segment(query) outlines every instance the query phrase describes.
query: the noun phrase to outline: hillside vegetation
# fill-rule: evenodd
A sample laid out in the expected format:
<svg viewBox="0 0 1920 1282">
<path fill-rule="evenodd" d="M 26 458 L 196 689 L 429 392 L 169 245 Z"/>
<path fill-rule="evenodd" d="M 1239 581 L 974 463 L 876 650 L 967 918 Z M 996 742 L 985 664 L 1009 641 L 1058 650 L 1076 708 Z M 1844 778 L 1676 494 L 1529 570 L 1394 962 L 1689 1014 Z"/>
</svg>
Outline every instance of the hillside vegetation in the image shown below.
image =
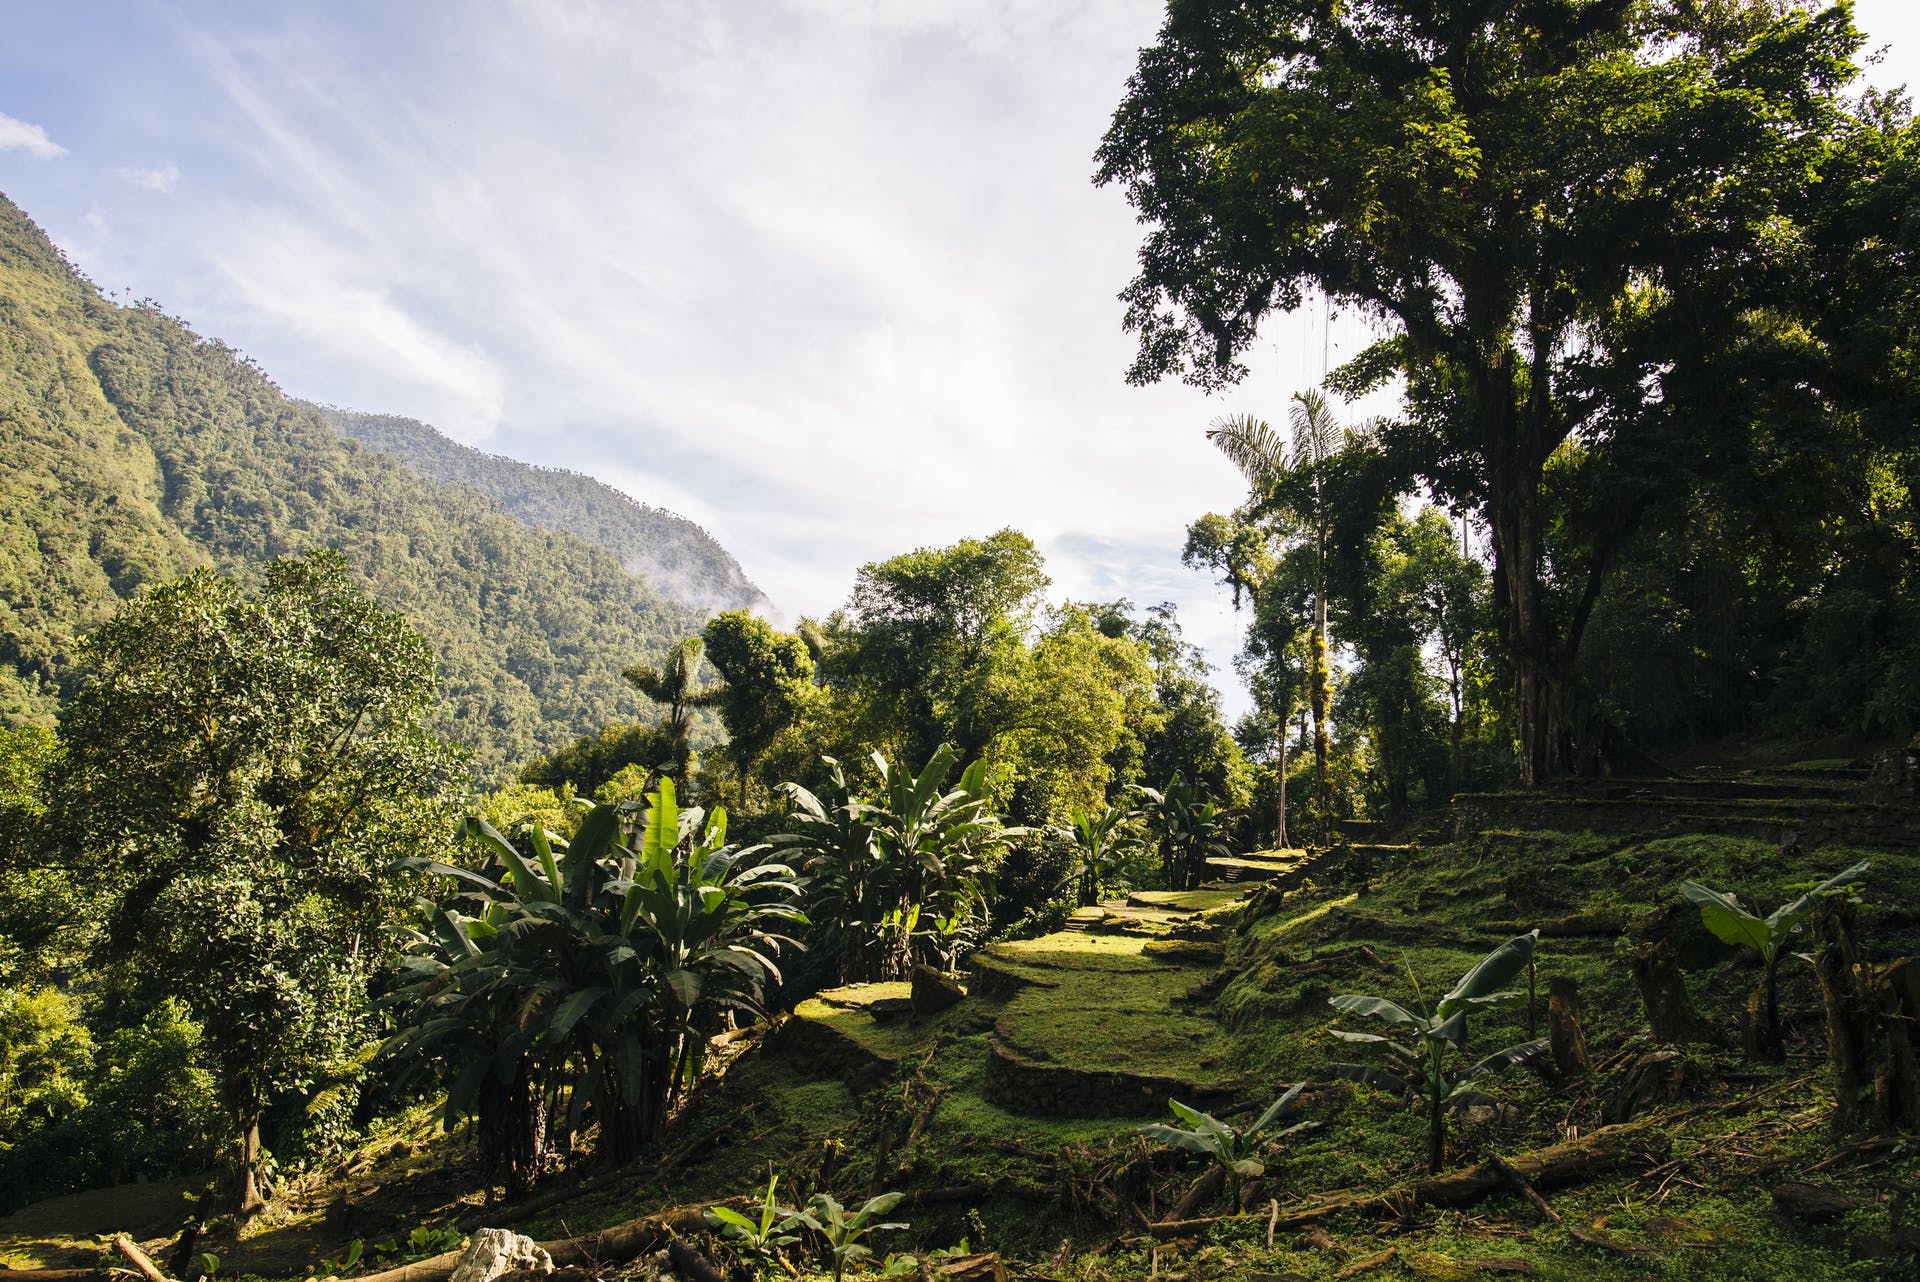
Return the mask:
<svg viewBox="0 0 1920 1282">
<path fill-rule="evenodd" d="M 765 604 L 765 595 L 747 579 L 737 561 L 705 530 L 687 518 L 637 501 L 596 478 L 566 469 L 543 467 L 488 453 L 452 440 L 428 425 L 408 418 L 313 406 L 343 436 L 400 461 L 430 481 L 468 486 L 498 501 L 502 511 L 527 525 L 573 535 L 616 556 L 629 572 L 646 577 L 660 595 L 706 610 L 742 609 Z"/>
<path fill-rule="evenodd" d="M 440 682 L 434 726 L 471 750 L 481 777 L 497 778 L 528 757 L 564 746 L 582 730 L 637 713 L 640 702 L 618 676 L 622 668 L 700 630 L 700 611 L 660 595 L 610 553 L 568 534 L 528 527 L 475 490 L 424 478 L 393 458 L 342 439 L 315 410 L 289 401 L 261 370 L 224 344 L 201 337 L 151 303 L 117 307 L 76 272 L 21 210 L 0 198 L 0 718 L 7 724 L 48 723 L 77 678 L 77 639 L 142 588 L 204 564 L 247 580 L 270 558 L 326 546 L 343 552 L 352 578 L 410 619 L 432 646 Z"/>
</svg>

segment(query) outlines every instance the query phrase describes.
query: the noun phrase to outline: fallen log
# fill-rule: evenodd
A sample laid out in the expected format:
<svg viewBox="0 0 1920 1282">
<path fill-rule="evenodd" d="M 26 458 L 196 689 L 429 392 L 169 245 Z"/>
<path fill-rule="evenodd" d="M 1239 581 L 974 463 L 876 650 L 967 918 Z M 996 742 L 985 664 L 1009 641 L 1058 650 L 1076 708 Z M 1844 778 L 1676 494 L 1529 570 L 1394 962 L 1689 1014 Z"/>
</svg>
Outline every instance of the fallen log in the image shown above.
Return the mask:
<svg viewBox="0 0 1920 1282">
<path fill-rule="evenodd" d="M 1673 1124 L 1673 1118 L 1651 1118 L 1597 1130 L 1584 1136 L 1504 1161 L 1491 1161 L 1457 1171 L 1421 1178 L 1378 1192 L 1328 1194 L 1302 1207 L 1282 1211 L 1274 1224 L 1277 1230 L 1302 1226 L 1344 1211 L 1401 1216 L 1420 1206 L 1466 1207 L 1500 1191 L 1512 1188 L 1515 1174 L 1535 1190 L 1572 1185 L 1634 1164 L 1651 1164 L 1665 1154 L 1659 1127 Z M 1154 1237 L 1182 1237 L 1236 1216 L 1219 1216 L 1151 1224 L 1148 1229 Z"/>
<path fill-rule="evenodd" d="M 539 1243 L 550 1254 L 556 1268 L 624 1263 L 644 1253 L 664 1247 L 676 1236 L 706 1231 L 705 1212 L 719 1205 L 748 1210 L 745 1199 L 735 1198 L 671 1208 L 624 1222 L 600 1231 L 572 1238 Z M 353 1280 L 357 1282 L 446 1282 L 463 1252 L 457 1250 Z"/>
<path fill-rule="evenodd" d="M 113 1242 L 114 1246 L 133 1266 L 136 1271 L 148 1282 L 171 1282 L 146 1253 L 125 1233 L 115 1235 Z"/>
</svg>

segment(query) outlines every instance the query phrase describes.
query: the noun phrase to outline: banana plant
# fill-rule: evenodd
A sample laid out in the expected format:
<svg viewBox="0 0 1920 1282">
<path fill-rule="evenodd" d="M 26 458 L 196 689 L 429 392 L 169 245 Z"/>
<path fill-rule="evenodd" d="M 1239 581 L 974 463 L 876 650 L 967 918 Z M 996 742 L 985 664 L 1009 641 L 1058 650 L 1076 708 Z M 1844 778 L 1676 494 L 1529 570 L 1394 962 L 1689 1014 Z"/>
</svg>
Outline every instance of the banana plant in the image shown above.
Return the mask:
<svg viewBox="0 0 1920 1282">
<path fill-rule="evenodd" d="M 870 800 L 856 794 L 838 760 L 823 757 L 835 787 L 827 800 L 792 782 L 780 785 L 792 806 L 788 832 L 770 839 L 776 850 L 791 851 L 809 877 L 809 909 L 839 953 L 841 980 L 904 979 L 916 959 L 951 965 L 944 949 L 968 936 L 961 924 L 985 919 L 989 853 L 1026 830 L 1005 827 L 993 811 L 986 763 L 977 761 L 962 771 L 955 787 L 945 786 L 959 758 L 950 746 L 942 746 L 918 774 L 875 753 L 871 757 L 880 784 Z M 938 937 L 916 928 L 920 920 L 955 923 Z"/>
<path fill-rule="evenodd" d="M 831 1194 L 822 1192 L 813 1197 L 807 1209 L 791 1212 L 787 1225 L 804 1225 L 822 1235 L 832 1259 L 833 1282 L 840 1282 L 847 1264 L 871 1256 L 872 1251 L 861 1239 L 873 1233 L 905 1229 L 910 1226 L 905 1222 L 874 1222 L 893 1210 L 905 1195 L 892 1191 L 868 1199 L 858 1211 L 850 1214 Z"/>
<path fill-rule="evenodd" d="M 1258 1139 L 1287 1115 L 1304 1085 L 1303 1081 L 1292 1086 L 1247 1127 L 1240 1130 L 1201 1111 L 1169 1098 L 1169 1107 L 1177 1117 L 1188 1124 L 1186 1128 L 1157 1123 L 1137 1127 L 1139 1134 L 1209 1158 L 1221 1167 L 1230 1185 L 1233 1211 L 1241 1209 L 1243 1180 L 1265 1175 L 1265 1163 L 1252 1155 Z M 1271 1136 L 1269 1144 L 1314 1126 L 1312 1121 L 1301 1121 Z"/>
<path fill-rule="evenodd" d="M 784 1248 L 798 1241 L 799 1237 L 788 1230 L 799 1225 L 794 1212 L 780 1206 L 776 1199 L 777 1175 L 771 1175 L 761 1204 L 753 1218 L 726 1206 L 717 1206 L 705 1212 L 706 1221 L 732 1243 L 739 1252 L 758 1265 L 770 1265 Z"/>
<path fill-rule="evenodd" d="M 1418 1010 L 1410 1010 L 1386 998 L 1348 993 L 1329 998 L 1334 1009 L 1375 1018 L 1397 1027 L 1394 1036 L 1333 1030 L 1333 1035 L 1345 1041 L 1375 1046 L 1387 1055 L 1389 1068 L 1347 1063 L 1333 1066 L 1344 1077 L 1381 1086 L 1408 1097 L 1418 1091 L 1426 1102 L 1428 1114 L 1428 1167 L 1437 1175 L 1445 1164 L 1448 1111 L 1462 1102 L 1474 1081 L 1492 1072 L 1530 1060 L 1546 1050 L 1548 1039 L 1537 1039 L 1510 1046 L 1456 1071 L 1450 1070 L 1449 1057 L 1462 1052 L 1467 1035 L 1467 1015 L 1472 1009 L 1512 999 L 1519 994 L 1506 988 L 1532 961 L 1538 937 L 1537 929 L 1501 944 L 1465 973 L 1430 1011 L 1419 1001 L 1418 982 L 1414 981 Z"/>
<path fill-rule="evenodd" d="M 1872 862 L 1862 861 L 1823 882 L 1763 918 L 1746 910 L 1734 894 L 1717 891 L 1690 880 L 1682 882 L 1680 889 L 1685 898 L 1700 908 L 1704 924 L 1722 942 L 1737 946 L 1751 946 L 1761 954 L 1764 965 L 1760 988 L 1763 1023 L 1754 1030 L 1756 1049 L 1774 1058 L 1782 1053 L 1777 1001 L 1777 974 L 1787 952 L 1787 942 L 1823 898 L 1849 889 L 1864 881 Z"/>
<path fill-rule="evenodd" d="M 524 1186 L 558 1117 L 576 1129 L 591 1111 L 599 1126 L 601 1156 L 616 1162 L 631 1158 L 663 1125 L 673 1096 L 696 1080 L 707 1041 L 732 1011 L 758 1015 L 766 985 L 781 979 L 773 957 L 793 940 L 781 932 L 790 924 L 805 925 L 791 868 L 757 858 L 767 848 L 727 846 L 725 812 L 678 808 L 671 778 L 662 778 L 640 823 L 633 804 L 601 804 L 589 810 L 571 841 L 535 827 L 513 842 L 480 819 L 468 819 L 460 831 L 490 858 L 482 870 L 416 859 L 398 865 L 453 880 L 455 893 L 425 907 L 425 930 L 407 930 L 390 1003 L 401 1008 L 400 1028 L 384 1049 L 405 1064 L 438 1067 L 447 1076 L 447 1120 L 475 1117 L 483 1154 L 499 1154 L 511 1185 Z"/>
<path fill-rule="evenodd" d="M 1125 830 L 1124 825 L 1137 816 L 1138 812 L 1126 807 L 1114 806 L 1094 815 L 1076 803 L 1070 814 L 1071 827 L 1062 833 L 1074 842 L 1080 863 L 1074 874 L 1079 879 L 1079 901 L 1083 907 L 1097 903 L 1102 887 L 1116 879 L 1126 857 L 1140 850 L 1144 844 L 1139 837 Z"/>
</svg>

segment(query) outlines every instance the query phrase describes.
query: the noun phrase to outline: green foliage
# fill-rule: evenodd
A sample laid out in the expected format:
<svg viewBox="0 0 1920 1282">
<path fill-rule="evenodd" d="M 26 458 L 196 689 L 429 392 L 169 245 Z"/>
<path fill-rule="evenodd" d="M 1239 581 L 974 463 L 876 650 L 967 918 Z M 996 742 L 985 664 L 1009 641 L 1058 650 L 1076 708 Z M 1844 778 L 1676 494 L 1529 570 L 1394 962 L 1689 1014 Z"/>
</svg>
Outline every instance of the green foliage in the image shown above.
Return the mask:
<svg viewBox="0 0 1920 1282">
<path fill-rule="evenodd" d="M 904 1194 L 889 1192 L 867 1199 L 859 1209 L 851 1214 L 828 1192 L 815 1193 L 807 1209 L 792 1212 L 789 1224 L 804 1225 L 823 1236 L 826 1248 L 824 1254 L 831 1262 L 834 1282 L 840 1282 L 847 1264 L 871 1257 L 872 1251 L 862 1240 L 875 1233 L 900 1230 L 910 1227 L 904 1222 L 876 1222 L 899 1204 Z"/>
<path fill-rule="evenodd" d="M 800 719 L 814 694 L 812 657 L 799 636 L 779 633 L 764 621 L 742 610 L 724 612 L 709 621 L 702 635 L 708 660 L 726 682 L 715 703 L 728 733 L 727 753 L 738 772 L 743 804 L 756 777 L 756 769 L 777 738 Z"/>
<path fill-rule="evenodd" d="M 1066 831 L 1075 844 L 1079 865 L 1073 874 L 1079 884 L 1079 899 L 1082 906 L 1097 903 L 1104 888 L 1122 880 L 1128 860 L 1145 845 L 1140 837 L 1126 826 L 1138 819 L 1139 811 L 1114 805 L 1092 815 L 1076 805 L 1071 812 L 1071 827 Z"/>
<path fill-rule="evenodd" d="M 679 769 L 687 742 L 667 727 L 615 722 L 580 737 L 554 753 L 534 759 L 520 770 L 520 783 L 554 790 L 569 789 L 577 795 L 590 796 L 631 766 L 648 773 Z"/>
<path fill-rule="evenodd" d="M 457 760 L 421 726 L 433 689 L 428 648 L 400 617 L 380 608 L 350 584 L 338 554 L 314 554 L 270 564 L 257 594 L 206 570 L 144 592 L 88 638 L 92 670 L 62 719 L 66 770 L 54 820 L 74 866 L 83 868 L 106 906 L 105 950 L 137 986 L 181 1000 L 204 1031 L 231 1122 L 233 1195 L 243 1207 L 257 1199 L 260 1121 L 274 1101 L 305 1087 L 324 1064 L 367 1035 L 364 984 L 379 961 L 379 930 L 401 904 L 404 889 L 381 871 L 396 854 L 440 846 L 440 802 L 453 778 Z"/>
<path fill-rule="evenodd" d="M 1378 1019 L 1397 1028 L 1393 1037 L 1336 1030 L 1333 1035 L 1343 1040 L 1375 1046 L 1388 1057 L 1389 1069 L 1348 1063 L 1335 1066 L 1343 1075 L 1410 1096 L 1425 1096 L 1428 1112 L 1428 1166 L 1436 1175 L 1445 1164 L 1447 1109 L 1463 1099 L 1477 1078 L 1539 1055 L 1548 1045 L 1542 1038 L 1508 1047 L 1454 1072 L 1449 1065 L 1450 1053 L 1462 1052 L 1467 1034 L 1467 1014 L 1474 1008 L 1504 1001 L 1518 995 L 1504 989 L 1532 962 L 1538 930 L 1511 939 L 1482 958 L 1429 1010 L 1422 1005 L 1415 1012 L 1385 998 L 1356 994 L 1335 995 L 1328 1002 L 1338 1010 Z"/>
<path fill-rule="evenodd" d="M 729 1207 L 717 1206 L 705 1212 L 704 1218 L 744 1256 L 763 1268 L 770 1265 L 783 1248 L 800 1240 L 789 1231 L 800 1223 L 795 1213 L 779 1205 L 776 1199 L 778 1175 L 770 1175 L 761 1204 L 755 1216 L 751 1218 Z"/>
<path fill-rule="evenodd" d="M 1872 862 L 1863 860 L 1822 882 L 1762 918 L 1746 910 L 1735 895 L 1714 890 L 1691 880 L 1681 882 L 1680 890 L 1686 899 L 1700 908 L 1704 924 L 1723 943 L 1756 949 L 1763 961 L 1761 985 L 1763 1025 L 1756 1030 L 1758 1047 L 1769 1054 L 1781 1054 L 1777 988 L 1778 971 L 1789 940 L 1824 897 L 1852 890 L 1866 879 Z"/>
<path fill-rule="evenodd" d="M 919 774 L 872 754 L 878 784 L 869 801 L 855 792 L 838 760 L 825 760 L 834 788 L 825 800 L 793 781 L 780 785 L 791 804 L 789 831 L 771 839 L 775 848 L 791 852 L 808 877 L 808 913 L 817 924 L 816 948 L 836 960 L 841 982 L 904 979 L 917 959 L 945 969 L 956 963 L 959 946 L 985 926 L 985 887 L 992 857 L 1017 830 L 1005 827 L 993 810 L 985 762 L 973 761 L 950 790 L 945 785 L 960 757 L 951 746 L 941 745 Z"/>
<path fill-rule="evenodd" d="M 1745 9 L 1730 23 L 1719 6 L 1506 8 L 1471 20 L 1458 7 L 1384 0 L 1338 5 L 1289 0 L 1274 4 L 1175 5 L 1139 64 L 1099 151 L 1097 181 L 1121 185 L 1146 228 L 1125 322 L 1139 340 L 1132 381 L 1178 376 L 1210 389 L 1240 380 L 1264 319 L 1322 290 L 1333 305 L 1387 317 L 1393 331 L 1331 381 L 1352 396 L 1402 376 L 1405 411 L 1381 436 L 1393 472 L 1477 516 L 1492 536 L 1522 782 L 1571 768 L 1575 749 L 1600 751 L 1604 739 L 1580 711 L 1572 670 L 1596 592 L 1657 498 L 1740 457 L 1760 408 L 1806 446 L 1831 434 L 1807 389 L 1833 385 L 1820 371 L 1833 350 L 1807 341 L 1808 280 L 1821 277 L 1822 169 L 1854 134 L 1892 134 L 1904 119 L 1883 109 L 1879 128 L 1859 129 L 1841 94 L 1861 39 L 1846 8 Z M 1728 361 L 1759 387 L 1729 413 L 1724 378 L 1699 381 L 1704 360 L 1744 347 L 1759 358 Z M 1873 235 L 1852 220 L 1840 257 Z"/>
<path fill-rule="evenodd" d="M 1218 803 L 1202 795 L 1177 773 L 1164 789 L 1140 788 L 1141 809 L 1161 851 L 1163 885 L 1168 889 L 1187 890 L 1195 889 L 1203 878 L 1208 860 L 1228 854 L 1224 818 Z"/>
<path fill-rule="evenodd" d="M 455 881 L 455 894 L 427 908 L 425 930 L 409 929 L 394 1002 L 404 1022 L 385 1052 L 407 1066 L 434 1066 L 448 1085 L 446 1117 L 474 1116 L 489 1174 L 519 1188 L 528 1184 L 553 1133 L 593 1121 L 602 1159 L 624 1162 L 659 1133 L 674 1093 L 693 1088 L 708 1040 L 729 1012 L 757 1014 L 767 986 L 781 978 L 774 961 L 788 925 L 806 923 L 792 902 L 799 892 L 786 866 L 755 861 L 765 848 L 727 845 L 725 811 L 680 810 L 672 780 L 663 777 L 649 802 L 635 845 L 622 840 L 638 809 L 630 804 L 598 804 L 588 811 L 570 840 L 529 827 L 524 849 L 476 817 L 461 828 L 491 861 L 483 872 L 415 858 L 405 865 Z"/>
<path fill-rule="evenodd" d="M 1232 1191 L 1231 1206 L 1236 1213 L 1241 1207 L 1243 1180 L 1264 1176 L 1267 1164 L 1252 1155 L 1261 1136 L 1288 1114 L 1294 1101 L 1304 1087 L 1304 1082 L 1294 1084 L 1268 1107 L 1253 1123 L 1243 1129 L 1234 1127 L 1206 1113 L 1170 1099 L 1168 1103 L 1175 1116 L 1188 1125 L 1184 1128 L 1158 1123 L 1137 1127 L 1142 1135 L 1208 1158 L 1221 1167 Z M 1270 1144 L 1314 1126 L 1310 1120 L 1294 1124 L 1272 1136 Z"/>
</svg>

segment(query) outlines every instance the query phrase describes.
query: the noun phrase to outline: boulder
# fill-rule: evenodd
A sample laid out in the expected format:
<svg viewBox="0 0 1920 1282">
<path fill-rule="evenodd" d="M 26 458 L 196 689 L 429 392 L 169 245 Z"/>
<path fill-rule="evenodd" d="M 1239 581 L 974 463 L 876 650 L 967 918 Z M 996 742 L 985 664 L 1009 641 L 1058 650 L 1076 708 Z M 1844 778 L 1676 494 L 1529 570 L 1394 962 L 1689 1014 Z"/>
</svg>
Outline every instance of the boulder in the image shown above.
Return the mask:
<svg viewBox="0 0 1920 1282">
<path fill-rule="evenodd" d="M 924 1018 L 957 1005 L 967 996 L 966 991 L 957 978 L 943 973 L 925 964 L 919 964 L 914 967 L 911 978 L 911 1006 L 915 1018 Z"/>
<path fill-rule="evenodd" d="M 505 1274 L 531 1272 L 544 1275 L 553 1272 L 553 1262 L 547 1251 L 531 1238 L 502 1229 L 482 1228 L 472 1234 L 467 1247 L 454 1267 L 448 1282 L 494 1282 Z"/>
</svg>

